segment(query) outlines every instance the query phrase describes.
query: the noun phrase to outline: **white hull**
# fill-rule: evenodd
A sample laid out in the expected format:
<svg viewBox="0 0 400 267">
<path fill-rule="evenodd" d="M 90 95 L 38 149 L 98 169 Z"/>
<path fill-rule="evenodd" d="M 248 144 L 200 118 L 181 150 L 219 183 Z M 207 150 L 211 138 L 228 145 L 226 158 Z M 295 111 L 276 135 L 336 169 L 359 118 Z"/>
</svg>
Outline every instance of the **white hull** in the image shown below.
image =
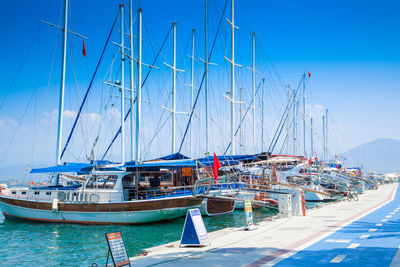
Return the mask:
<svg viewBox="0 0 400 267">
<path fill-rule="evenodd" d="M 61 211 L 57 211 L 33 209 L 11 205 L 3 203 L 0 203 L 1 210 L 6 217 L 13 217 L 31 220 L 53 222 L 78 223 L 95 224 L 138 224 L 171 219 L 177 218 L 185 215 L 188 209 L 193 207 L 174 208 L 158 210 L 142 211 L 107 212 L 81 212 Z"/>
</svg>

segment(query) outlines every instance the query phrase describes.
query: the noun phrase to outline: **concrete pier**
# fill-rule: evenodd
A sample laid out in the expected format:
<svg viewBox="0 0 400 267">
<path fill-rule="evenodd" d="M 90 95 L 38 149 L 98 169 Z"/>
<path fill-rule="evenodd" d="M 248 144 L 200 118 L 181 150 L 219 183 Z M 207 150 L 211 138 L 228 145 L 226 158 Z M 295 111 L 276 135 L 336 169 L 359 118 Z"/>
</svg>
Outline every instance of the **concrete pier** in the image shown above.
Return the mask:
<svg viewBox="0 0 400 267">
<path fill-rule="evenodd" d="M 147 249 L 145 255 L 137 256 L 130 259 L 135 266 L 235 266 L 296 266 L 300 265 L 315 266 L 327 265 L 356 266 L 400 266 L 400 190 L 397 190 L 398 184 L 380 185 L 379 190 L 369 191 L 359 197 L 359 201 L 344 201 L 328 204 L 316 209 L 307 211 L 307 217 L 297 216 L 287 218 L 275 219 L 257 224 L 257 229 L 253 231 L 244 231 L 240 228 L 229 228 L 209 233 L 211 241 L 211 246 L 200 248 L 179 248 L 179 241 Z"/>
</svg>

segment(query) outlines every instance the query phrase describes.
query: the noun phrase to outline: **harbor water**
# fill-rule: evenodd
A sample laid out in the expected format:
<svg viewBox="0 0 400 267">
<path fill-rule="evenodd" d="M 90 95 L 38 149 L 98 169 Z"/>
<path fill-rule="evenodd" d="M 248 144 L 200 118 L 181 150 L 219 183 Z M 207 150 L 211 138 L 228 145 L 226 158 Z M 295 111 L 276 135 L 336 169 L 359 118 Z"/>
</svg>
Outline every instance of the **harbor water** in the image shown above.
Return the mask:
<svg viewBox="0 0 400 267">
<path fill-rule="evenodd" d="M 15 265 L 22 266 L 32 266 L 33 262 L 36 266 L 56 266 L 60 265 L 73 266 L 89 266 L 93 263 L 105 265 L 108 248 L 104 233 L 118 231 L 122 232 L 127 251 L 130 257 L 142 252 L 143 249 L 179 240 L 182 230 L 185 218 L 149 224 L 129 226 L 111 225 L 90 225 L 46 223 L 6 219 L 0 214 L 0 265 L 7 266 Z M 228 227 L 239 227 L 245 225 L 245 217 L 243 209 L 233 213 L 214 217 L 204 217 L 205 226 L 209 232 Z M 255 222 L 261 221 L 276 214 L 277 210 L 259 209 L 254 211 L 253 217 Z"/>
</svg>

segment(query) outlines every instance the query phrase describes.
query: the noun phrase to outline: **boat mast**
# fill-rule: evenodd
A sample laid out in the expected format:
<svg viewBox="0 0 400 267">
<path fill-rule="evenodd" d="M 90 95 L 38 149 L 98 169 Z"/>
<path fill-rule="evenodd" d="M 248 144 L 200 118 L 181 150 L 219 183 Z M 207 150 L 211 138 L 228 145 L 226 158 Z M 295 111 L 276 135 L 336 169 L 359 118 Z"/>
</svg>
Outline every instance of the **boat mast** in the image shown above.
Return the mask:
<svg viewBox="0 0 400 267">
<path fill-rule="evenodd" d="M 325 141 L 326 143 L 325 132 L 326 128 L 325 127 L 325 117 L 323 114 L 323 160 L 326 161 L 326 145 Z"/>
<path fill-rule="evenodd" d="M 134 131 L 134 81 L 133 76 L 134 78 L 134 74 L 133 49 L 133 7 L 132 0 L 129 0 L 129 18 L 130 32 L 129 36 L 130 44 L 130 91 L 131 95 L 130 100 L 130 106 L 131 110 L 130 117 L 131 122 L 130 126 L 131 138 L 131 158 L 132 162 L 135 158 L 134 157 L 135 148 Z"/>
<path fill-rule="evenodd" d="M 231 0 L 231 21 L 228 20 L 228 24 L 229 22 L 231 26 L 231 59 L 229 60 L 231 64 L 231 93 L 230 98 L 231 104 L 231 155 L 235 155 L 236 153 L 235 132 L 235 64 L 235 55 L 234 38 L 234 34 L 235 28 L 239 28 L 234 25 L 234 0 Z"/>
<path fill-rule="evenodd" d="M 296 149 L 296 143 L 297 139 L 296 127 L 296 97 L 293 90 L 293 93 L 293 123 L 292 128 L 293 126 L 293 153 L 295 156 L 297 152 Z"/>
<path fill-rule="evenodd" d="M 243 111 L 242 113 L 243 107 L 242 108 L 243 102 L 242 95 L 243 91 L 243 87 L 239 88 L 239 100 L 240 98 L 239 107 L 239 112 L 240 120 L 239 118 L 240 123 L 240 127 L 239 132 L 240 133 L 239 140 L 239 153 L 242 154 L 243 142 L 242 143 L 243 131 L 242 123 L 243 117 Z"/>
<path fill-rule="evenodd" d="M 306 103 L 305 89 L 305 83 L 306 75 L 304 72 L 303 77 L 303 143 L 304 153 L 304 157 L 306 157 L 306 130 L 305 132 L 306 126 L 306 108 L 305 101 Z"/>
<path fill-rule="evenodd" d="M 56 158 L 56 164 L 59 165 L 61 164 L 61 149 L 63 118 L 64 95 L 65 87 L 65 83 L 66 61 L 67 44 L 68 22 L 68 0 L 64 0 L 64 28 L 62 29 L 63 33 L 62 57 L 61 72 L 61 80 L 59 100 L 58 123 L 57 137 Z M 59 183 L 58 174 L 55 183 L 56 186 Z"/>
<path fill-rule="evenodd" d="M 142 99 L 141 101 L 142 81 L 142 9 L 139 8 L 137 11 L 137 17 L 138 21 L 137 28 L 137 52 L 138 56 L 137 61 L 137 72 L 136 101 L 136 113 L 135 126 L 136 130 L 135 139 L 136 146 L 135 155 L 135 159 L 137 163 L 141 162 L 140 153 L 140 140 L 141 118 L 141 107 Z"/>
<path fill-rule="evenodd" d="M 66 61 L 67 32 L 68 34 L 68 0 L 64 0 L 64 19 L 63 38 L 62 53 L 61 76 L 61 80 L 59 100 L 58 123 L 57 136 L 56 159 L 56 164 L 59 165 L 61 164 L 61 145 L 62 137 L 63 115 L 64 98 L 65 84 Z M 55 178 L 55 185 L 59 185 L 59 175 L 57 174 Z"/>
<path fill-rule="evenodd" d="M 191 61 L 191 98 L 190 111 L 192 112 L 194 100 L 194 59 L 195 39 L 195 29 L 192 29 L 192 42 Z M 193 157 L 193 141 L 192 124 L 190 124 L 190 149 L 190 157 Z M 206 137 L 206 142 L 207 152 L 208 150 L 208 137 Z M 206 126 L 206 131 L 208 135 L 207 123 Z M 206 91 L 207 93 L 207 88 Z"/>
<path fill-rule="evenodd" d="M 172 154 L 175 153 L 175 133 L 176 113 L 176 22 L 172 22 L 173 30 L 173 78 L 173 92 L 172 115 Z"/>
<path fill-rule="evenodd" d="M 255 85 L 255 32 L 253 32 L 252 35 L 252 79 L 252 87 L 253 111 L 253 152 L 255 155 L 256 151 L 256 112 Z"/>
<path fill-rule="evenodd" d="M 124 104 L 125 99 L 124 72 L 124 64 L 125 58 L 124 53 L 121 53 L 121 164 L 125 164 L 125 125 L 124 121 L 125 109 Z M 124 51 L 124 4 L 120 4 L 120 14 L 121 22 L 120 20 L 121 34 L 121 50 Z"/>
<path fill-rule="evenodd" d="M 205 56 L 204 60 L 205 68 L 205 110 L 206 138 L 206 155 L 208 155 L 209 151 L 209 142 L 208 121 L 208 66 L 209 62 L 208 47 L 208 9 L 208 0 L 205 0 Z"/>
<path fill-rule="evenodd" d="M 328 109 L 326 109 L 325 122 L 325 158 L 326 156 L 325 160 L 328 161 L 328 156 L 329 158 L 328 151 Z"/>
<path fill-rule="evenodd" d="M 287 91 L 288 105 L 287 103 L 288 107 L 287 122 L 286 128 L 287 132 L 287 140 L 286 144 L 287 148 L 287 154 L 291 154 L 289 152 L 289 147 L 290 131 L 289 123 L 290 111 L 289 107 L 290 105 L 290 87 L 291 86 L 287 85 Z"/>
<path fill-rule="evenodd" d="M 264 84 L 265 80 L 263 77 L 262 82 L 262 103 L 261 120 L 261 152 L 264 152 L 264 88 L 265 90 Z"/>
<path fill-rule="evenodd" d="M 310 142 L 311 146 L 311 156 L 312 158 L 314 154 L 313 141 L 313 120 L 311 117 L 310 121 L 311 125 L 310 131 L 311 139 L 310 141 L 312 142 Z"/>
</svg>

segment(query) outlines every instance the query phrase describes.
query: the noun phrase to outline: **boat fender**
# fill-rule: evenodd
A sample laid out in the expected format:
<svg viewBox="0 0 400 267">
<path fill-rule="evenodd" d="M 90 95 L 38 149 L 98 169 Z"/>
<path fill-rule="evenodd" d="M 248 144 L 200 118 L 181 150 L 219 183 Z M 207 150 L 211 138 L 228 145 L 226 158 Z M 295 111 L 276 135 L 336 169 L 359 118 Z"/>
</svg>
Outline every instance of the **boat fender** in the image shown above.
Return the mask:
<svg viewBox="0 0 400 267">
<path fill-rule="evenodd" d="M 30 186 L 33 185 L 35 186 L 33 187 L 37 187 L 37 185 L 34 181 L 30 181 L 28 184 L 28 188 L 32 187 Z"/>
<path fill-rule="evenodd" d="M 38 187 L 44 186 L 44 187 L 48 186 L 43 182 L 39 183 L 39 186 Z"/>
<path fill-rule="evenodd" d="M 3 188 L 1 184 L 0 185 L 0 193 L 1 193 Z"/>
<path fill-rule="evenodd" d="M 53 212 L 57 212 L 58 210 L 58 199 L 56 198 L 54 198 L 52 204 L 52 210 Z"/>
</svg>

